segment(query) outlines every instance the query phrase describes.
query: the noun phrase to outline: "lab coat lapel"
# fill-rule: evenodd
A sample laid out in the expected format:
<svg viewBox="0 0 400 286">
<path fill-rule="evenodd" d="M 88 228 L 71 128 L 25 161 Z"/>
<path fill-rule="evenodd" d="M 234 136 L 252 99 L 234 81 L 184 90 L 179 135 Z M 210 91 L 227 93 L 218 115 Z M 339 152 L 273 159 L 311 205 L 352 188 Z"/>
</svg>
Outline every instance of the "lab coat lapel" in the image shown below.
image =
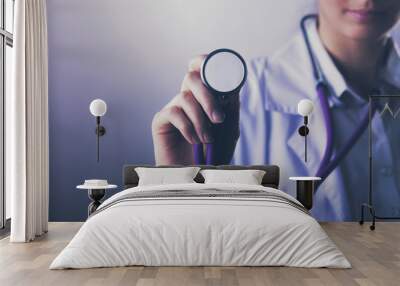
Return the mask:
<svg viewBox="0 0 400 286">
<path fill-rule="evenodd" d="M 393 85 L 394 86 L 399 87 L 400 85 L 400 72 L 399 74 L 400 66 L 400 50 L 399 43 L 395 42 L 393 42 L 393 48 L 389 56 L 386 64 L 386 68 L 381 75 L 385 81 Z"/>
</svg>

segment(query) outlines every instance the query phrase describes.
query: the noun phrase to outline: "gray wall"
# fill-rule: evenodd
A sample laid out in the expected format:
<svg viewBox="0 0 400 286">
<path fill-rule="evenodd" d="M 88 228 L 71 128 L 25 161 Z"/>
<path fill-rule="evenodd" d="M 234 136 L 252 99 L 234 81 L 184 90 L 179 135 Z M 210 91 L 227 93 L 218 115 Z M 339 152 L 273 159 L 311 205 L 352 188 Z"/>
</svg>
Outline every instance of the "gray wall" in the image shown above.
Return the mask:
<svg viewBox="0 0 400 286">
<path fill-rule="evenodd" d="M 121 168 L 124 163 L 154 163 L 150 127 L 152 116 L 177 92 L 190 57 L 220 47 L 228 47 L 238 50 L 247 58 L 262 55 L 268 55 L 288 39 L 298 27 L 298 18 L 312 7 L 313 0 L 251 0 L 247 1 L 231 0 L 158 0 L 48 0 L 49 67 L 50 151 L 50 221 L 72 221 L 85 219 L 88 200 L 86 192 L 76 190 L 75 186 L 87 178 L 106 178 L 113 183 L 121 185 Z M 95 119 L 89 114 L 88 104 L 95 98 L 103 98 L 108 104 L 109 109 L 103 121 L 108 133 L 101 140 L 101 164 L 95 162 Z"/>
</svg>

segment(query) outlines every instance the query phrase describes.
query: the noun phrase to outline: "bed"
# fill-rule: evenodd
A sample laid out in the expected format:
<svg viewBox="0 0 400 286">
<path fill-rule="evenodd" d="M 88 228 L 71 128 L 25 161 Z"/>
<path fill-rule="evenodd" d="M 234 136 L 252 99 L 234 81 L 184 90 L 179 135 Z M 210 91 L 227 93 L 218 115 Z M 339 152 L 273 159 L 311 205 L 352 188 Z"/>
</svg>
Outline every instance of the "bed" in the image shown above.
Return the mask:
<svg viewBox="0 0 400 286">
<path fill-rule="evenodd" d="M 275 166 L 199 166 L 203 169 L 258 169 L 266 172 L 262 179 L 262 185 L 226 184 L 204 184 L 204 180 L 199 173 L 195 179 L 196 183 L 143 186 L 138 186 L 139 179 L 135 169 L 139 165 L 126 165 L 123 169 L 124 190 L 107 199 L 94 214 L 90 216 L 72 240 L 50 265 L 50 269 L 112 267 L 136 265 L 153 266 L 272 266 L 350 268 L 350 264 L 343 254 L 330 239 L 318 223 L 298 201 L 278 189 L 279 183 L 279 168 Z"/>
</svg>

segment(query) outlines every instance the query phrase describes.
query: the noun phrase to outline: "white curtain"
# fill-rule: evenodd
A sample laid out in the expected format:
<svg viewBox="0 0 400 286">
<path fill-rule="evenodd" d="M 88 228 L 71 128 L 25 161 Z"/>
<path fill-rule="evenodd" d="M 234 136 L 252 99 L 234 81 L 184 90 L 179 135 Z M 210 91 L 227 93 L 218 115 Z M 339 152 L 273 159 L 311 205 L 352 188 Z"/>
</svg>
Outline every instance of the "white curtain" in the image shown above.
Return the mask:
<svg viewBox="0 0 400 286">
<path fill-rule="evenodd" d="M 48 156 L 48 66 L 46 0 L 16 0 L 15 4 L 14 37 L 14 54 L 13 91 L 8 103 L 9 108 L 6 112 L 6 165 L 8 169 L 6 176 L 7 184 L 11 189 L 11 233 L 10 242 L 26 242 L 30 241 L 46 232 L 48 228 L 48 183 L 49 179 Z"/>
</svg>

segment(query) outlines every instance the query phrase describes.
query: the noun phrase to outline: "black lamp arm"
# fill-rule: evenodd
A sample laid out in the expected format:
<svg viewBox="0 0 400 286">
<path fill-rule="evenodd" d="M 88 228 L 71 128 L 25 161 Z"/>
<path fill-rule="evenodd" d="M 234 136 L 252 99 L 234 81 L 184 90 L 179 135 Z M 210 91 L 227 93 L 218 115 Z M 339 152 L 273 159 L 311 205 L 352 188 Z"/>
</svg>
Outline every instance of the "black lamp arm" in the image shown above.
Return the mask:
<svg viewBox="0 0 400 286">
<path fill-rule="evenodd" d="M 299 128 L 298 131 L 299 135 L 304 137 L 305 141 L 305 159 L 304 157 L 306 163 L 307 161 L 307 136 L 309 133 L 309 128 L 307 127 L 308 123 L 308 116 L 304 116 L 304 125 Z"/>
<path fill-rule="evenodd" d="M 99 162 L 100 158 L 100 146 L 99 141 L 100 136 L 101 136 L 105 135 L 106 131 L 105 127 L 101 125 L 100 124 L 101 121 L 100 116 L 96 116 L 96 128 L 95 130 L 97 142 L 96 141 L 97 151 L 97 162 Z"/>
</svg>

